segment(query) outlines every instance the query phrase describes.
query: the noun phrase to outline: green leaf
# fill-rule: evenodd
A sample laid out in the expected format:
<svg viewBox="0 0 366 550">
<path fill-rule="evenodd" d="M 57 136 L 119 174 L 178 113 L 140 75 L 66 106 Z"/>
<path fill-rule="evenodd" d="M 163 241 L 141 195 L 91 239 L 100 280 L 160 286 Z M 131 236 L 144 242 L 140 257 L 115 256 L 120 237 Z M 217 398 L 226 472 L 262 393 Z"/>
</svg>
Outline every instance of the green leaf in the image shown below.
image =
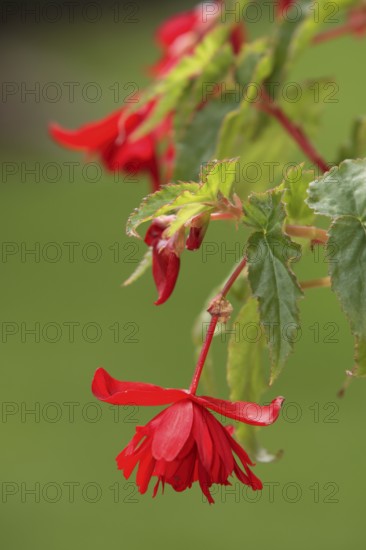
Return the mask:
<svg viewBox="0 0 366 550">
<path fill-rule="evenodd" d="M 339 12 L 357 2 L 357 0 L 337 0 L 337 2 L 329 2 L 329 0 L 297 0 L 289 12 L 287 17 L 282 19 L 278 26 L 274 41 L 275 57 L 274 69 L 269 78 L 268 81 L 273 83 L 282 82 L 285 78 L 299 54 L 306 50 L 311 44 L 313 37 L 320 32 L 325 24 L 331 22 L 331 19 L 339 16 Z"/>
<path fill-rule="evenodd" d="M 238 176 L 238 160 L 234 158 L 222 161 L 213 161 L 202 166 L 201 179 L 205 187 L 215 201 L 219 195 L 229 199 L 234 184 L 237 180 Z"/>
<path fill-rule="evenodd" d="M 359 220 L 348 216 L 342 216 L 334 221 L 329 232 L 329 238 L 328 247 L 333 251 L 332 258 L 329 264 L 329 269 L 332 282 L 332 289 L 337 295 L 350 322 L 352 331 L 355 337 L 355 357 L 356 367 L 355 374 L 359 376 L 366 376 L 366 356 L 365 352 L 366 346 L 366 225 Z"/>
<path fill-rule="evenodd" d="M 355 338 L 355 355 L 356 367 L 354 373 L 358 376 L 366 376 L 366 159 L 348 160 L 341 163 L 339 167 L 335 167 L 311 184 L 309 188 L 308 204 L 316 213 L 328 216 L 334 219 L 329 232 L 328 248 L 332 251 L 332 257 L 329 263 L 329 268 L 332 284 L 332 290 L 337 294 L 342 307 L 348 318 Z"/>
<path fill-rule="evenodd" d="M 230 51 L 224 45 L 228 37 L 229 27 L 221 25 L 209 32 L 196 47 L 192 54 L 183 57 L 179 63 L 154 85 L 147 90 L 138 105 L 139 107 L 153 99 L 158 99 L 158 102 L 148 118 L 138 128 L 133 134 L 133 139 L 138 139 L 150 132 L 170 112 L 174 111 L 183 98 L 185 93 L 189 94 L 192 90 L 190 83 L 190 79 L 196 79 L 202 84 L 207 76 L 221 74 L 227 69 L 232 59 Z M 202 99 L 202 91 L 199 85 L 195 93 L 197 105 Z"/>
<path fill-rule="evenodd" d="M 314 179 L 314 171 L 310 170 L 307 171 L 303 169 L 303 165 L 299 165 L 288 170 L 283 186 L 285 190 L 284 197 L 283 199 L 286 205 L 287 217 L 288 224 L 311 225 L 313 222 L 315 217 L 313 212 L 306 203 L 307 196 L 307 192 L 309 185 Z"/>
<path fill-rule="evenodd" d="M 250 298 L 243 306 L 233 324 L 234 332 L 232 329 L 228 347 L 227 377 L 231 401 L 243 401 L 260 402 L 264 392 L 268 387 L 263 362 L 264 339 L 258 331 L 260 327 L 257 302 L 254 298 Z M 276 456 L 269 453 L 260 447 L 257 437 L 260 428 L 239 422 L 236 432 L 237 438 L 254 460 L 267 461 L 274 460 Z"/>
<path fill-rule="evenodd" d="M 248 124 L 248 118 L 256 120 L 258 117 L 258 113 L 252 111 L 250 105 L 258 91 L 258 88 L 264 80 L 270 74 L 272 67 L 272 52 L 269 48 L 266 40 L 260 39 L 250 44 L 246 44 L 241 54 L 239 55 L 235 72 L 235 82 L 233 86 L 233 90 L 237 95 L 237 105 L 235 109 L 227 114 L 224 120 L 220 131 L 216 153 L 217 158 L 223 158 L 236 155 L 232 152 L 237 150 L 238 142 L 241 143 L 243 135 L 248 134 L 251 128 L 251 124 Z"/>
<path fill-rule="evenodd" d="M 172 185 L 174 184 L 164 186 L 158 191 L 145 197 L 140 205 L 130 216 L 127 222 L 126 231 L 129 236 L 135 236 L 140 237 L 136 230 L 139 225 L 154 218 L 159 209 L 174 201 L 178 196 L 185 192 L 193 193 L 198 191 L 201 186 L 197 183 L 181 183 Z"/>
<path fill-rule="evenodd" d="M 300 256 L 300 246 L 291 241 L 289 237 L 283 233 L 282 227 L 285 216 L 284 206 L 281 202 L 282 192 L 278 190 L 273 190 L 261 195 L 254 195 L 250 197 L 249 220 L 250 224 L 262 229 L 252 234 L 248 241 L 247 253 L 248 257 L 248 275 L 253 294 L 258 299 L 261 324 L 264 328 L 270 352 L 271 364 L 271 383 L 276 379 L 293 347 L 299 329 L 298 299 L 302 296 L 302 292 L 293 273 L 288 264 Z M 244 211 L 248 214 L 248 205 L 244 205 Z"/>
<path fill-rule="evenodd" d="M 268 39 L 260 38 L 251 43 L 247 43 L 240 54 L 237 61 L 235 75 L 236 81 L 240 86 L 242 92 L 245 92 L 245 101 L 254 100 L 258 92 L 258 87 L 271 72 L 273 68 L 273 51 L 269 46 Z"/>
<path fill-rule="evenodd" d="M 153 249 L 149 248 L 148 249 L 141 260 L 134 272 L 123 282 L 123 286 L 127 286 L 133 283 L 137 280 L 151 267 L 152 263 L 152 250 Z"/>
<path fill-rule="evenodd" d="M 276 229 L 281 230 L 284 218 L 284 212 L 283 205 L 281 201 L 283 194 L 282 190 L 277 189 L 264 193 L 254 193 L 249 196 L 248 202 L 244 204 L 244 223 L 258 229 L 262 229 L 267 232 Z"/>
<path fill-rule="evenodd" d="M 348 142 L 343 145 L 340 150 L 339 155 L 339 163 L 348 158 L 360 158 L 365 157 L 366 153 L 366 116 L 361 116 L 356 119 L 353 124 L 352 129 L 351 136 Z"/>
<path fill-rule="evenodd" d="M 204 66 L 201 73 L 196 75 L 190 82 L 179 102 L 179 107 L 176 111 L 174 117 L 174 125 L 176 142 L 179 143 L 184 140 L 185 133 L 189 130 L 190 126 L 198 107 L 207 102 L 215 101 L 214 97 L 217 92 L 217 86 L 225 85 L 228 75 L 229 69 L 234 62 L 234 56 L 231 44 L 225 43 L 222 48 L 217 51 L 211 61 Z M 187 174 L 183 177 L 187 178 Z M 224 97 L 222 97 L 224 103 Z"/>
<path fill-rule="evenodd" d="M 310 184 L 307 202 L 310 207 L 318 214 L 326 215 L 330 217 L 349 216 L 355 217 L 364 222 L 366 221 L 366 159 L 358 159 L 356 160 L 346 160 L 339 165 L 339 167 L 334 167 L 328 172 Z"/>
<path fill-rule="evenodd" d="M 237 177 L 237 160 L 233 159 L 220 162 L 216 161 L 209 164 L 202 172 L 202 183 L 182 183 L 164 186 L 156 192 L 147 196 L 136 210 L 130 216 L 127 223 L 127 235 L 139 236 L 136 230 L 139 225 L 156 217 L 174 213 L 176 217 L 167 230 L 167 235 L 171 236 L 194 217 L 205 212 L 213 212 L 220 207 L 220 201 L 224 198 L 229 199 L 233 185 Z"/>
<path fill-rule="evenodd" d="M 204 108 L 197 112 L 193 120 L 186 130 L 182 138 L 176 142 L 176 155 L 174 179 L 179 180 L 196 179 L 199 174 L 201 165 L 211 160 L 214 156 L 218 133 L 224 118 L 228 112 L 235 108 L 235 104 L 215 99 L 210 101 Z"/>
</svg>

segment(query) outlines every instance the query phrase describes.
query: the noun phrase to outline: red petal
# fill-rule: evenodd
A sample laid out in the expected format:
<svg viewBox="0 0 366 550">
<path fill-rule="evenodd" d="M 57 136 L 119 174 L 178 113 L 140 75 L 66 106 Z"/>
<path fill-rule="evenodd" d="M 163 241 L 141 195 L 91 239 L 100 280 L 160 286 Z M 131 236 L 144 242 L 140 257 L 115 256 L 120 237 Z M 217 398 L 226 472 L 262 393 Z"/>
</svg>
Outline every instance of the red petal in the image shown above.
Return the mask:
<svg viewBox="0 0 366 550">
<path fill-rule="evenodd" d="M 194 409 L 194 415 L 193 432 L 197 447 L 200 459 L 205 469 L 210 472 L 211 467 L 213 460 L 213 442 L 207 425 L 207 421 L 204 416 L 205 410 L 199 407 L 195 406 Z"/>
<path fill-rule="evenodd" d="M 194 28 L 199 18 L 199 13 L 195 9 L 180 13 L 169 18 L 159 27 L 156 34 L 156 38 L 159 43 L 167 48 L 174 42 L 177 37 L 190 31 Z"/>
<path fill-rule="evenodd" d="M 270 405 L 261 406 L 255 403 L 247 402 L 232 402 L 205 396 L 200 396 L 200 397 L 192 395 L 191 398 L 196 402 L 207 408 L 209 408 L 222 415 L 248 424 L 260 426 L 270 425 L 276 421 L 279 415 L 284 398 L 282 397 L 278 397 L 272 401 Z"/>
<path fill-rule="evenodd" d="M 182 399 L 187 399 L 188 395 L 186 391 L 178 389 L 167 389 L 151 384 L 123 381 L 119 381 L 110 376 L 103 368 L 99 368 L 95 373 L 92 385 L 92 392 L 99 400 L 117 405 L 125 405 L 132 404 L 142 406 L 156 406 L 170 404 L 178 401 Z"/>
<path fill-rule="evenodd" d="M 171 250 L 163 250 L 159 252 L 154 248 L 153 255 L 153 261 L 152 270 L 154 279 L 158 292 L 158 298 L 155 302 L 155 305 L 160 305 L 167 301 L 174 289 L 178 277 L 180 266 L 180 258 Z"/>
<path fill-rule="evenodd" d="M 66 130 L 56 124 L 51 124 L 49 128 L 50 133 L 54 140 L 63 145 L 72 149 L 91 151 L 97 151 L 104 147 L 107 143 L 116 139 L 119 133 L 118 124 L 122 111 L 120 110 L 97 122 L 86 124 L 75 130 Z"/>
<path fill-rule="evenodd" d="M 155 428 L 152 445 L 152 455 L 157 460 L 173 461 L 178 455 L 189 438 L 191 432 L 193 420 L 193 404 L 188 398 L 187 400 L 179 402 L 165 410 L 161 416 L 159 424 Z"/>
</svg>

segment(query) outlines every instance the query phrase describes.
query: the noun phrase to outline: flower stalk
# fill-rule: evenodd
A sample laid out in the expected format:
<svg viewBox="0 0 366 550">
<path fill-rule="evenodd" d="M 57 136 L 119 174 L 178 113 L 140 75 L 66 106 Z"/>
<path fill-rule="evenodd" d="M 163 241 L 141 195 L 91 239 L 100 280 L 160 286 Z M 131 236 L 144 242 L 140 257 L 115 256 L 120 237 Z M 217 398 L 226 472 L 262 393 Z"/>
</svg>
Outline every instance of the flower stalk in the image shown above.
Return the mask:
<svg viewBox="0 0 366 550">
<path fill-rule="evenodd" d="M 218 307 L 218 310 L 210 312 L 212 316 L 206 335 L 196 366 L 189 391 L 192 395 L 196 393 L 199 382 L 206 359 L 210 348 L 218 321 L 222 313 Z M 222 302 L 223 303 L 232 286 L 245 267 L 248 259 L 244 257 L 233 272 L 224 286 L 222 290 L 214 299 L 211 303 L 215 302 L 215 304 Z"/>
</svg>

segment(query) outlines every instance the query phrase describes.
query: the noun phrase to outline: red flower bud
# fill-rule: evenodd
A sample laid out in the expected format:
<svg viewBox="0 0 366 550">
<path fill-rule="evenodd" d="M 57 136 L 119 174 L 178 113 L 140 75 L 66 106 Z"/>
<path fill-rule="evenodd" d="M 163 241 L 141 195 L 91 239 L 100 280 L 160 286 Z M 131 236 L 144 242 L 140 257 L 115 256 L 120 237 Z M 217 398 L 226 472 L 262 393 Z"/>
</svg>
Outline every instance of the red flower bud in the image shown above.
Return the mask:
<svg viewBox="0 0 366 550">
<path fill-rule="evenodd" d="M 189 250 L 195 250 L 199 249 L 201 245 L 209 224 L 210 220 L 210 213 L 205 213 L 193 219 L 191 225 L 189 234 L 186 243 L 186 248 Z"/>
<path fill-rule="evenodd" d="M 180 265 L 180 255 L 182 248 L 181 238 L 182 236 L 181 232 L 176 233 L 173 237 L 165 238 L 164 233 L 174 216 L 163 216 L 154 219 L 147 231 L 145 238 L 145 243 L 153 248 L 152 270 L 154 279 L 158 292 L 158 298 L 155 302 L 156 305 L 161 305 L 169 298 L 173 291 L 178 277 Z"/>
</svg>

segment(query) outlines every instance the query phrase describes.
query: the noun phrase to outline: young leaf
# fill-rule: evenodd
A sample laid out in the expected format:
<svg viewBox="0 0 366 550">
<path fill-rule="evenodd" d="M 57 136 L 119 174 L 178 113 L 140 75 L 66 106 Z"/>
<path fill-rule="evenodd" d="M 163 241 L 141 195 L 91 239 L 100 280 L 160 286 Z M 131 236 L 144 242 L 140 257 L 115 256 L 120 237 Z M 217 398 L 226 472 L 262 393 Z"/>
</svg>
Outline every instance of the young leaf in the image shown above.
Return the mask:
<svg viewBox="0 0 366 550">
<path fill-rule="evenodd" d="M 307 198 L 307 192 L 309 185 L 314 179 L 314 171 L 310 170 L 304 170 L 303 165 L 299 165 L 288 170 L 286 177 L 283 183 L 283 187 L 285 191 L 283 199 L 286 205 L 287 217 L 288 223 L 292 224 L 307 225 L 311 225 L 314 220 L 314 214 L 305 201 Z"/>
<path fill-rule="evenodd" d="M 130 216 L 127 223 L 127 235 L 139 236 L 136 230 L 139 225 L 156 217 L 172 213 L 176 214 L 176 219 L 168 226 L 167 235 L 171 236 L 194 217 L 205 212 L 213 212 L 219 208 L 219 201 L 223 198 L 230 199 L 232 188 L 237 176 L 237 163 L 235 159 L 220 162 L 215 161 L 208 164 L 201 183 L 181 183 L 174 185 L 167 185 L 144 199 L 139 207 Z"/>
<path fill-rule="evenodd" d="M 140 205 L 130 216 L 127 222 L 126 231 L 129 236 L 133 236 L 140 237 L 136 230 L 139 225 L 154 218 L 159 209 L 174 201 L 181 194 L 186 191 L 192 193 L 197 192 L 201 186 L 197 183 L 180 183 L 178 184 L 172 184 L 164 186 L 156 192 L 145 197 Z"/>
<path fill-rule="evenodd" d="M 264 340 L 260 328 L 257 301 L 251 297 L 243 306 L 233 324 L 235 333 L 232 329 L 228 347 L 227 377 L 231 401 L 241 401 L 260 402 L 264 392 L 268 387 L 263 364 L 263 356 Z M 260 447 L 257 437 L 258 427 L 240 423 L 236 430 L 236 436 L 253 459 L 267 462 L 277 457 L 269 453 Z"/>
<path fill-rule="evenodd" d="M 253 194 L 249 199 L 249 203 L 244 205 L 245 217 L 245 222 L 260 229 L 252 234 L 248 241 L 248 275 L 253 294 L 258 299 L 261 324 L 264 328 L 270 352 L 271 362 L 271 383 L 276 379 L 293 347 L 299 328 L 298 299 L 302 296 L 302 292 L 293 273 L 288 264 L 297 258 L 300 252 L 300 246 L 296 244 L 283 232 L 282 227 L 285 216 L 284 204 L 280 201 L 283 193 L 279 190 L 271 190 L 264 194 Z"/>
<path fill-rule="evenodd" d="M 360 160 L 346 160 L 313 182 L 309 188 L 308 204 L 317 213 L 331 217 L 333 222 L 329 232 L 328 248 L 332 251 L 332 258 L 329 264 L 329 268 L 332 284 L 332 290 L 336 293 L 345 312 L 350 322 L 352 331 L 355 337 L 355 355 L 356 365 L 355 374 L 359 376 L 366 376 L 366 254 L 366 159 Z"/>
<path fill-rule="evenodd" d="M 214 156 L 218 132 L 226 114 L 235 108 L 235 104 L 231 102 L 224 102 L 218 99 L 213 99 L 197 113 L 181 139 L 176 142 L 176 156 L 174 176 L 175 180 L 190 179 L 197 179 L 201 165 L 211 160 Z"/>
<path fill-rule="evenodd" d="M 123 286 L 127 286 L 133 283 L 137 280 L 151 267 L 152 263 L 152 248 L 148 248 L 148 249 L 141 260 L 134 272 L 123 282 Z"/>
</svg>

